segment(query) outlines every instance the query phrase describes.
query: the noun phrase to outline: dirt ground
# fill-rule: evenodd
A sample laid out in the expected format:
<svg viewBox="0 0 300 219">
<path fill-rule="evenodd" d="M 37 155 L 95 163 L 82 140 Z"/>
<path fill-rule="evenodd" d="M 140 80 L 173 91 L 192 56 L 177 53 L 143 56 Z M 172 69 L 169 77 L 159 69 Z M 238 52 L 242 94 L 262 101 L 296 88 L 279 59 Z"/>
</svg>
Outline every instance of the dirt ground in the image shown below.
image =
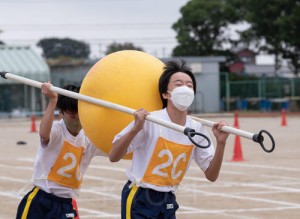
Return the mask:
<svg viewBox="0 0 300 219">
<path fill-rule="evenodd" d="M 300 219 L 300 116 L 294 115 L 287 115 L 287 126 L 281 126 L 282 120 L 280 115 L 266 117 L 262 116 L 254 117 L 239 117 L 239 124 L 241 129 L 255 134 L 262 129 L 268 130 L 274 137 L 276 144 L 275 152 L 269 153 L 264 152 L 257 143 L 241 137 L 242 161 L 232 161 L 235 138 L 234 134 L 229 137 L 221 173 L 217 181 L 213 183 L 207 181 L 199 168 L 194 163 L 189 170 L 177 192 L 177 200 L 180 206 L 177 215 L 177 219 L 197 219 L 201 218 L 210 219 L 263 219 L 267 218 L 274 219 Z M 21 119 L 0 119 L 0 219 L 10 219 L 15 218 L 17 206 L 24 192 L 26 186 L 30 181 L 35 153 L 38 145 L 38 132 L 31 132 L 31 121 L 28 117 Z M 125 159 L 118 163 L 110 163 L 107 158 L 97 157 L 92 162 L 86 174 L 77 202 L 81 218 L 120 218 L 120 194 L 125 180 L 125 170 L 131 162 Z M 231 116 L 222 117 L 220 116 L 205 118 L 214 121 L 222 119 L 226 120 L 232 126 L 235 119 Z M 16 144 L 21 141 L 27 144 Z M 37 128 L 40 120 L 36 120 Z"/>
</svg>

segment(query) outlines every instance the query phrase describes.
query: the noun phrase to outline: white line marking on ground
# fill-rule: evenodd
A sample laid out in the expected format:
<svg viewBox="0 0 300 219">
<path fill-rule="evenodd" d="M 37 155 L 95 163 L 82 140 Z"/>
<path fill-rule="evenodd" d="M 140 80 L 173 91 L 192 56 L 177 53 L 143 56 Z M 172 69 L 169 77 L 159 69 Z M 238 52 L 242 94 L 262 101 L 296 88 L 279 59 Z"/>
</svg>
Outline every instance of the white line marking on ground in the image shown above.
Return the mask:
<svg viewBox="0 0 300 219">
<path fill-rule="evenodd" d="M 28 158 L 18 157 L 20 158 L 16 158 L 16 160 L 21 161 L 27 162 L 34 163 L 34 159 L 32 158 Z"/>
<path fill-rule="evenodd" d="M 222 166 L 223 165 L 228 166 L 235 166 L 251 168 L 259 168 L 266 169 L 281 170 L 290 171 L 294 171 L 298 172 L 300 170 L 296 168 L 287 167 L 273 166 L 265 165 L 251 164 L 241 163 L 227 162 L 223 162 Z"/>
<path fill-rule="evenodd" d="M 226 209 L 208 210 L 196 208 L 191 208 L 186 206 L 182 206 L 181 204 L 180 209 L 184 210 L 185 209 L 188 211 L 183 211 L 179 210 L 177 213 L 178 215 L 191 214 L 215 214 L 232 213 L 236 213 L 241 212 L 239 213 L 246 212 L 254 212 L 271 211 L 279 211 L 291 209 L 300 209 L 300 207 L 295 206 L 279 207 L 262 208 L 258 208 L 240 209 Z"/>
<path fill-rule="evenodd" d="M 3 176 L 0 176 L 1 181 L 2 180 L 15 182 L 26 183 L 30 180 L 24 180 L 19 178 L 15 178 Z"/>
<path fill-rule="evenodd" d="M 0 167 L 7 168 L 11 168 L 25 170 L 33 170 L 33 167 L 18 166 L 14 165 L 10 165 L 0 164 Z"/>
<path fill-rule="evenodd" d="M 100 195 L 112 198 L 117 200 L 121 200 L 121 199 L 120 195 L 115 195 L 110 193 L 97 191 L 96 190 L 86 189 L 82 189 L 79 191 L 83 192 L 88 193 L 99 195 Z"/>
<path fill-rule="evenodd" d="M 84 179 L 87 179 L 101 181 L 109 182 L 118 183 L 123 183 L 124 185 L 125 180 L 112 179 L 105 177 L 101 177 L 89 175 L 84 175 Z"/>
<path fill-rule="evenodd" d="M 121 168 L 108 166 L 100 165 L 90 165 L 89 168 L 100 169 L 101 169 L 112 171 L 124 172 L 123 173 L 126 171 L 126 168 Z"/>
<path fill-rule="evenodd" d="M 215 185 L 211 184 L 208 186 L 206 187 L 230 187 L 234 186 L 238 187 L 251 187 L 268 189 L 279 190 L 286 192 L 300 192 L 300 189 L 287 188 L 285 183 L 284 186 L 284 187 L 277 186 L 273 186 L 266 183 L 246 183 L 234 182 L 225 181 L 221 182 L 218 182 L 218 185 Z M 195 181 L 200 182 L 207 181 L 206 179 L 197 177 L 186 177 L 186 179 Z M 180 188 L 187 187 L 187 184 L 183 184 L 185 185 L 180 186 Z M 298 184 L 297 182 L 296 185 Z M 287 184 L 289 184 L 288 182 Z M 202 188 L 204 188 L 203 186 Z"/>
<path fill-rule="evenodd" d="M 300 204 L 298 203 L 294 203 L 281 201 L 277 201 L 268 199 L 259 198 L 251 197 L 247 197 L 235 195 L 233 195 L 226 193 L 218 193 L 208 192 L 200 190 L 191 189 L 185 188 L 183 188 L 185 191 L 195 193 L 193 194 L 198 193 L 203 194 L 207 196 L 213 196 L 222 197 L 228 199 L 236 199 L 252 201 L 269 203 L 281 205 L 287 205 L 291 207 L 300 208 Z"/>
<path fill-rule="evenodd" d="M 276 179 L 292 180 L 299 181 L 300 183 L 300 179 L 295 177 L 291 177 L 281 176 L 282 175 L 278 176 L 269 175 L 261 174 L 259 174 L 255 176 L 258 176 L 267 178 Z M 221 170 L 221 174 L 225 174 L 240 175 L 244 175 L 246 176 L 250 174 L 246 172 L 233 171 Z"/>
<path fill-rule="evenodd" d="M 81 217 L 79 218 L 119 218 L 120 216 L 120 214 L 114 214 L 105 212 L 92 209 L 82 208 L 80 208 L 80 209 L 79 215 L 81 212 L 85 212 L 89 214 L 90 215 L 86 215 L 84 216 L 78 215 Z"/>
<path fill-rule="evenodd" d="M 0 196 L 2 196 L 17 199 L 15 198 L 20 199 L 19 194 L 18 196 L 17 192 L 9 192 L 5 191 L 5 192 L 0 191 Z"/>
</svg>

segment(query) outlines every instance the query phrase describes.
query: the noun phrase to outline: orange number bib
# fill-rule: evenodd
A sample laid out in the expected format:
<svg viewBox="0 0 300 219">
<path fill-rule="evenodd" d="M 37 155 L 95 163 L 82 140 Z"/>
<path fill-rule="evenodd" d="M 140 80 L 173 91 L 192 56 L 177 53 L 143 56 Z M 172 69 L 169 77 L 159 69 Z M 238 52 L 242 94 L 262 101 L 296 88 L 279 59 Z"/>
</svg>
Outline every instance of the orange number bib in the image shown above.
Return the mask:
<svg viewBox="0 0 300 219">
<path fill-rule="evenodd" d="M 50 180 L 67 187 L 72 188 L 78 189 L 79 188 L 82 181 L 82 177 L 79 168 L 80 163 L 83 153 L 83 147 L 78 148 L 65 141 L 59 154 L 57 159 L 52 167 L 50 172 L 48 176 L 48 180 Z"/>
<path fill-rule="evenodd" d="M 143 182 L 150 183 L 159 186 L 171 186 L 178 185 L 181 181 L 186 171 L 194 146 L 192 145 L 184 145 L 175 143 L 159 137 L 155 148 L 153 152 L 147 168 L 145 173 L 142 179 Z"/>
</svg>

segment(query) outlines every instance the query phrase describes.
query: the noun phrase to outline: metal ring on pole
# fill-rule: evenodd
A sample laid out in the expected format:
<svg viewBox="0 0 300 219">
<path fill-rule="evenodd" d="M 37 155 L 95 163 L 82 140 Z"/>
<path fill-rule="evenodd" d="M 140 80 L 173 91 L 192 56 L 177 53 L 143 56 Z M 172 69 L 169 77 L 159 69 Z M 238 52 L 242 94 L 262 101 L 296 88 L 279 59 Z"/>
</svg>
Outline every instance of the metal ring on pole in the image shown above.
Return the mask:
<svg viewBox="0 0 300 219">
<path fill-rule="evenodd" d="M 275 148 L 275 142 L 273 137 L 269 132 L 265 130 L 261 130 L 259 133 L 254 135 L 253 137 L 253 141 L 254 141 L 260 144 L 262 148 L 265 152 L 271 153 Z M 270 149 L 267 149 L 264 144 L 263 142 L 264 140 L 263 133 L 266 133 L 269 137 L 272 143 L 272 145 Z"/>
<path fill-rule="evenodd" d="M 188 136 L 189 140 L 196 146 L 203 149 L 210 147 L 211 143 L 210 139 L 205 135 L 201 133 L 196 132 L 195 130 L 190 128 L 186 128 L 184 131 L 184 134 Z M 202 137 L 207 140 L 207 145 L 203 146 L 194 141 L 193 137 L 195 136 L 196 135 L 202 136 Z"/>
</svg>

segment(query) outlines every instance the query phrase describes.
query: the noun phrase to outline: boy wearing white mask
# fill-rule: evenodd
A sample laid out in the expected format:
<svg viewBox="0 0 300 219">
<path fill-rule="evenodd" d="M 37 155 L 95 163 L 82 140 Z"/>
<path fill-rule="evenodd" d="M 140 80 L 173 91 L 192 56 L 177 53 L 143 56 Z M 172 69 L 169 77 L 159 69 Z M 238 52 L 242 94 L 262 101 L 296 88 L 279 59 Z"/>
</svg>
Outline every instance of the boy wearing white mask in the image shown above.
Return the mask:
<svg viewBox="0 0 300 219">
<path fill-rule="evenodd" d="M 134 114 L 135 120 L 126 127 L 120 133 L 116 135 L 113 141 L 113 146 L 109 154 L 110 162 L 118 162 L 125 154 L 133 152 L 132 165 L 126 172 L 128 180 L 124 187 L 122 192 L 121 211 L 121 219 L 153 218 L 160 219 L 176 219 L 175 213 L 178 207 L 174 193 L 183 178 L 193 159 L 204 173 L 208 180 L 214 181 L 218 178 L 223 158 L 226 141 L 229 134 L 220 130 L 226 124 L 223 122 L 216 123 L 212 128 L 217 144 L 216 148 L 212 145 L 206 149 L 195 147 L 184 134 L 145 120 L 145 118 L 149 113 L 144 109 L 139 109 Z M 179 63 L 171 61 L 166 63 L 164 71 L 159 80 L 159 90 L 163 106 L 162 110 L 151 112 L 151 115 L 177 124 L 182 126 L 189 127 L 207 136 L 208 134 L 201 123 L 195 121 L 188 117 L 188 107 L 192 104 L 196 90 L 196 81 L 190 69 L 186 66 L 184 60 Z M 206 145 L 206 140 L 201 136 L 195 136 L 193 140 L 201 145 Z"/>
</svg>

